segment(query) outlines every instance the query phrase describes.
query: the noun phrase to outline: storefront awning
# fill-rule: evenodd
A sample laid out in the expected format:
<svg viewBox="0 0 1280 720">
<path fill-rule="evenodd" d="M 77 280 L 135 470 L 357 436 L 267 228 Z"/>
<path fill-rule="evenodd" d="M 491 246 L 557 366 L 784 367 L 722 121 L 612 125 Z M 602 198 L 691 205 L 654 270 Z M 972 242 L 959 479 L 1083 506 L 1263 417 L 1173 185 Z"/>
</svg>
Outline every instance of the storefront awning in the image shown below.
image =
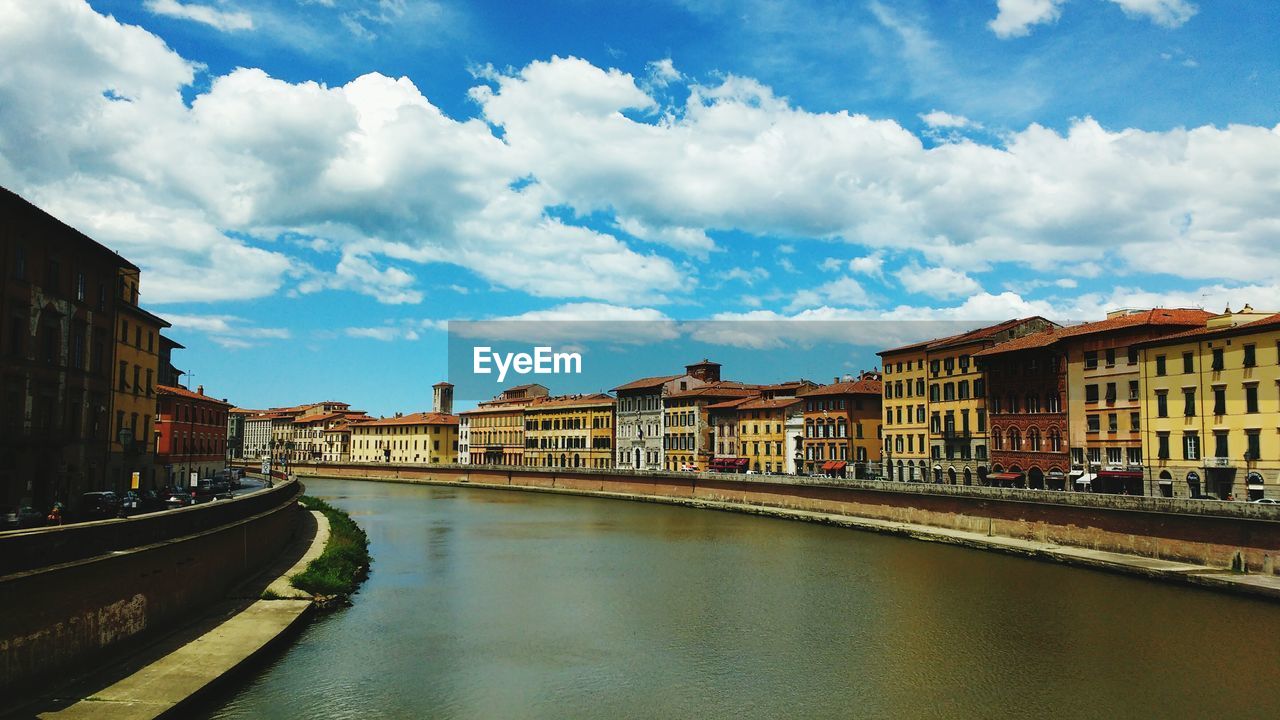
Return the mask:
<svg viewBox="0 0 1280 720">
<path fill-rule="evenodd" d="M 1001 480 L 1016 480 L 1022 478 L 1022 473 L 1001 472 L 997 473 L 991 473 L 987 475 L 988 479 Z"/>
<path fill-rule="evenodd" d="M 830 466 L 829 470 L 834 471 L 838 471 L 842 470 L 846 467 L 847 463 L 843 461 L 833 461 L 827 464 L 831 465 Z"/>
<path fill-rule="evenodd" d="M 1064 473 L 1060 471 L 1055 470 L 1047 473 L 1046 478 L 1051 479 L 1059 480 L 1065 477 Z"/>
<path fill-rule="evenodd" d="M 1098 474 L 1099 478 L 1120 479 L 1142 479 L 1144 474 L 1140 471 L 1100 470 Z"/>
<path fill-rule="evenodd" d="M 833 469 L 834 461 L 827 461 L 820 467 L 824 471 L 829 471 Z"/>
<path fill-rule="evenodd" d="M 1095 478 L 1095 474 L 1084 473 L 1077 476 L 1073 472 L 1073 482 L 1079 484 L 1091 484 Z"/>
</svg>

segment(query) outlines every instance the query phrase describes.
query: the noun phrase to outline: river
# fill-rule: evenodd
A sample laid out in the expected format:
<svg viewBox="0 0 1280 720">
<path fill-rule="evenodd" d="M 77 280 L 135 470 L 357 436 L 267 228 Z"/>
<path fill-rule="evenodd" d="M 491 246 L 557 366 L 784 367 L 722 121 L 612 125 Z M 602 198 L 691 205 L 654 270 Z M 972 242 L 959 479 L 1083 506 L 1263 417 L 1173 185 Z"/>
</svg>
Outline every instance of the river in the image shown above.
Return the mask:
<svg viewBox="0 0 1280 720">
<path fill-rule="evenodd" d="M 369 533 L 374 570 L 350 607 L 321 618 L 304 629 L 292 645 L 214 703 L 208 718 L 951 718 L 1280 717 L 1280 605 L 978 551 L 805 523 L 663 505 L 538 493 L 315 479 L 307 489 L 349 512 Z"/>
</svg>

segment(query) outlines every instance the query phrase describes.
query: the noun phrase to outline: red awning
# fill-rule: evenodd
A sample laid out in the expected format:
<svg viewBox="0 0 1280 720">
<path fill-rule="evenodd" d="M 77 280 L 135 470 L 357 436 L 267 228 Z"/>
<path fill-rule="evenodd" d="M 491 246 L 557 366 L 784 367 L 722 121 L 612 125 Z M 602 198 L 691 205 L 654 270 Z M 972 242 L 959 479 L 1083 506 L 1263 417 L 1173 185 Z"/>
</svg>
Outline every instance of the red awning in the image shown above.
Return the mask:
<svg viewBox="0 0 1280 720">
<path fill-rule="evenodd" d="M 842 470 L 846 467 L 847 463 L 843 461 L 833 461 L 829 463 L 830 466 L 829 470 L 836 471 Z"/>
<path fill-rule="evenodd" d="M 824 471 L 828 471 L 832 470 L 834 465 L 834 461 L 827 461 L 820 467 Z"/>
<path fill-rule="evenodd" d="M 1001 472 L 999 473 L 991 473 L 987 475 L 987 479 L 1002 480 L 1014 480 L 1022 478 L 1022 473 L 1017 473 Z"/>
<path fill-rule="evenodd" d="M 1101 470 L 1096 474 L 1101 478 L 1132 479 L 1143 479 L 1143 473 L 1139 471 L 1125 471 Z"/>
</svg>

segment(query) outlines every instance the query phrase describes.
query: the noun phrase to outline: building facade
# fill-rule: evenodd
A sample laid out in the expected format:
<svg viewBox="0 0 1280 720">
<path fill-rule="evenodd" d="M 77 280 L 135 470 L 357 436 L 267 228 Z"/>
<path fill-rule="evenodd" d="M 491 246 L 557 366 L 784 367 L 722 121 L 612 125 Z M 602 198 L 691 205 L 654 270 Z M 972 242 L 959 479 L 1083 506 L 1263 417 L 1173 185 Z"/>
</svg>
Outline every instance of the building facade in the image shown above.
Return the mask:
<svg viewBox="0 0 1280 720">
<path fill-rule="evenodd" d="M 250 413 L 244 416 L 243 423 L 243 459 L 254 461 L 271 458 L 271 415 L 266 411 L 246 411 Z"/>
<path fill-rule="evenodd" d="M 226 415 L 231 406 L 227 402 L 205 395 L 203 385 L 192 391 L 184 388 L 159 385 L 156 389 L 158 401 L 156 429 L 156 454 L 157 477 L 167 486 L 189 488 L 191 475 L 204 479 L 225 466 L 226 434 L 227 426 Z"/>
<path fill-rule="evenodd" d="M 396 416 L 374 420 L 358 421 L 350 423 L 350 461 L 362 463 L 424 464 L 429 465 L 452 463 L 456 457 L 458 416 L 431 412 Z"/>
<path fill-rule="evenodd" d="M 580 467 L 606 469 L 613 467 L 614 429 L 614 413 L 615 399 L 607 394 L 589 394 L 548 398 L 537 401 L 524 408 L 525 433 L 524 465 L 539 467 Z"/>
<path fill-rule="evenodd" d="M 477 408 L 461 413 L 459 422 L 467 424 L 469 464 L 508 465 L 523 465 L 525 445 L 524 432 L 524 408 L 540 399 L 548 397 L 548 388 L 539 384 L 527 384 L 506 389 L 493 399 L 479 403 Z"/>
<path fill-rule="evenodd" d="M 714 454 L 712 443 L 714 434 L 707 408 L 718 403 L 737 398 L 747 398 L 759 394 L 758 388 L 737 382 L 716 380 L 689 389 L 672 391 L 663 398 L 663 469 L 670 471 L 707 471 Z"/>
<path fill-rule="evenodd" d="M 883 413 L 882 477 L 892 480 L 918 482 L 926 478 L 929 455 L 926 364 L 928 340 L 878 353 L 883 363 L 882 403 Z"/>
<path fill-rule="evenodd" d="M 833 383 L 805 390 L 798 395 L 802 401 L 802 440 L 799 446 L 801 453 L 796 472 L 841 477 L 865 478 L 880 471 L 882 441 L 882 405 L 883 383 L 878 373 L 864 373 L 858 378 L 837 379 Z"/>
<path fill-rule="evenodd" d="M 793 417 L 802 417 L 803 400 L 795 397 L 783 397 L 768 399 L 759 397 L 749 399 L 737 406 L 737 431 L 738 457 L 747 459 L 748 468 L 752 471 L 767 474 L 782 474 L 787 468 L 787 456 L 793 452 L 787 445 L 786 426 L 789 420 L 794 423 Z"/>
<path fill-rule="evenodd" d="M 665 447 L 666 413 L 664 399 L 673 393 L 686 391 L 720 379 L 720 364 L 705 360 L 686 366 L 686 373 L 642 378 L 613 388 L 617 398 L 616 412 L 617 428 L 617 454 L 616 467 L 638 470 L 663 470 L 666 464 Z"/>
<path fill-rule="evenodd" d="M 122 271 L 138 272 L 137 266 L 7 190 L 0 188 L 0 320 L 0 424 L 0 505 L 34 507 L 46 513 L 54 502 L 73 503 L 86 491 L 117 488 L 118 475 L 108 473 L 108 450 L 115 429 L 111 415 L 115 326 L 121 295 L 117 290 Z"/>
<path fill-rule="evenodd" d="M 1058 343 L 1067 358 L 1067 381 L 1068 443 L 1071 455 L 1068 489 L 1150 495 L 1143 448 L 1142 423 L 1141 363 L 1138 343 L 1204 326 L 1212 314 L 1198 309 L 1157 309 L 1119 310 L 1108 313 L 1104 320 L 1063 328 Z"/>
<path fill-rule="evenodd" d="M 156 385 L 160 368 L 161 330 L 170 327 L 169 323 L 138 306 L 140 272 L 131 268 L 122 268 L 118 277 L 116 325 L 113 358 L 113 381 L 110 416 L 112 420 L 108 465 L 108 485 L 121 492 L 131 487 L 133 474 L 138 473 L 139 487 L 153 489 L 159 487 L 155 474 L 155 452 L 154 423 L 157 410 Z"/>
<path fill-rule="evenodd" d="M 1148 490 L 1153 494 L 1177 497 L 1215 496 L 1220 499 L 1279 498 L 1280 475 L 1280 392 L 1280 315 L 1254 312 L 1248 305 L 1237 314 L 1228 310 L 1207 320 L 1204 327 L 1137 344 L 1140 350 L 1144 461 Z"/>
<path fill-rule="evenodd" d="M 985 479 L 987 484 L 1008 487 L 1059 490 L 1067 489 L 1070 461 L 1067 442 L 1067 411 L 1065 403 L 1067 376 L 1065 352 L 1058 343 L 1059 328 L 1051 327 L 994 346 L 976 353 L 973 358 L 982 365 L 986 381 L 990 472 Z M 948 482 L 955 483 L 954 469 L 950 467 L 951 459 L 946 457 Z M 963 484 L 971 484 L 972 478 L 966 473 Z M 944 435 L 955 428 L 948 426 L 941 429 Z"/>
</svg>

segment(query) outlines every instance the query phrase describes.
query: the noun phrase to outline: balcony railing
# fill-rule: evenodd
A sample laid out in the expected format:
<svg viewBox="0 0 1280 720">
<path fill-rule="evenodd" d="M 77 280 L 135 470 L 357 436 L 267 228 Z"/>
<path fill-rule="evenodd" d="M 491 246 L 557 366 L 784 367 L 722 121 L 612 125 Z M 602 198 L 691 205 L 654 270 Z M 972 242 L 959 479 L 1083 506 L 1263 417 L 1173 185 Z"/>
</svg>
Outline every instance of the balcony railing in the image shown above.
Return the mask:
<svg viewBox="0 0 1280 720">
<path fill-rule="evenodd" d="M 947 428 L 942 431 L 942 436 L 945 441 L 966 441 L 970 440 L 972 435 L 970 430 Z"/>
</svg>

